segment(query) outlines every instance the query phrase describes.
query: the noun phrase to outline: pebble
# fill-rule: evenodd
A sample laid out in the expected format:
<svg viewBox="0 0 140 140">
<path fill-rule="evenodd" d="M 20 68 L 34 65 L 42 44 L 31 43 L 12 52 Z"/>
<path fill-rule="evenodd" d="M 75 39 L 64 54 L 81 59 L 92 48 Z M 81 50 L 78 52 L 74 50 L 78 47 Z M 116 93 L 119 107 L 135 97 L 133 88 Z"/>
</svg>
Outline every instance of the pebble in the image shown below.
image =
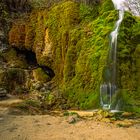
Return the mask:
<svg viewBox="0 0 140 140">
<path fill-rule="evenodd" d="M 77 115 L 72 115 L 74 116 L 69 116 L 67 122 L 70 124 L 76 123 L 79 119 L 78 119 Z"/>
<path fill-rule="evenodd" d="M 0 118 L 0 121 L 3 121 L 4 119 L 5 118 Z"/>
</svg>

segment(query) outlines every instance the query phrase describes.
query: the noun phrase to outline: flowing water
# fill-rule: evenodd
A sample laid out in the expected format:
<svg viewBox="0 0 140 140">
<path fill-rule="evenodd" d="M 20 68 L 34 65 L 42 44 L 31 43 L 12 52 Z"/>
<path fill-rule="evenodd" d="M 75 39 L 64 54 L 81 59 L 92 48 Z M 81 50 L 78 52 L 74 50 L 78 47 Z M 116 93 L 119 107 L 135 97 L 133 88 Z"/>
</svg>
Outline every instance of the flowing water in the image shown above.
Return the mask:
<svg viewBox="0 0 140 140">
<path fill-rule="evenodd" d="M 132 14 L 136 16 L 140 16 L 140 0 L 124 0 L 125 2 L 124 3 L 125 7 L 129 8 L 126 10 L 129 10 Z"/>
<path fill-rule="evenodd" d="M 130 11 L 132 14 L 137 16 L 140 15 L 140 0 L 112 0 L 113 3 L 116 10 L 118 10 L 119 15 L 119 19 L 117 21 L 115 25 L 115 27 L 114 31 L 111 32 L 110 37 L 111 37 L 110 44 L 110 49 L 107 66 L 106 67 L 104 73 L 104 82 L 100 87 L 100 97 L 101 105 L 103 108 L 104 109 L 119 109 L 117 108 L 116 108 L 118 105 L 114 108 L 112 108 L 113 96 L 115 96 L 117 92 L 116 74 L 117 58 L 117 39 L 119 31 L 119 28 L 123 20 L 124 16 L 124 12 L 126 11 Z M 119 101 L 118 102 L 119 104 Z"/>
</svg>

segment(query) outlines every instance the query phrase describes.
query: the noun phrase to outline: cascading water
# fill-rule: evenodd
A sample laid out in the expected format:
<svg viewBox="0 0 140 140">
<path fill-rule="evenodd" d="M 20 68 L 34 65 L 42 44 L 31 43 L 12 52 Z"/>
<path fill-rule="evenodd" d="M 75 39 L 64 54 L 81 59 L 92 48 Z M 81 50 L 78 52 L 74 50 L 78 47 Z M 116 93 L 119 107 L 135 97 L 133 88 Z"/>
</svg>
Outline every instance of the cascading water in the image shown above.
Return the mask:
<svg viewBox="0 0 140 140">
<path fill-rule="evenodd" d="M 136 16 L 140 16 L 140 0 L 124 0 L 124 4 L 126 8 L 127 6 L 127 10 L 129 10 L 132 14 Z"/>
<path fill-rule="evenodd" d="M 104 82 L 100 87 L 100 97 L 101 105 L 103 108 L 104 109 L 118 109 L 116 108 L 112 108 L 112 106 L 113 100 L 112 102 L 113 96 L 115 96 L 117 92 L 116 74 L 117 58 L 116 53 L 117 55 L 117 39 L 120 25 L 123 20 L 125 10 L 126 11 L 130 11 L 133 15 L 138 16 L 140 16 L 140 0 L 112 0 L 113 3 L 115 8 L 119 11 L 119 18 L 115 25 L 115 30 L 111 32 L 110 37 L 111 37 L 110 44 L 110 49 L 107 66 L 106 67 L 105 69 L 103 79 L 104 77 Z"/>
</svg>

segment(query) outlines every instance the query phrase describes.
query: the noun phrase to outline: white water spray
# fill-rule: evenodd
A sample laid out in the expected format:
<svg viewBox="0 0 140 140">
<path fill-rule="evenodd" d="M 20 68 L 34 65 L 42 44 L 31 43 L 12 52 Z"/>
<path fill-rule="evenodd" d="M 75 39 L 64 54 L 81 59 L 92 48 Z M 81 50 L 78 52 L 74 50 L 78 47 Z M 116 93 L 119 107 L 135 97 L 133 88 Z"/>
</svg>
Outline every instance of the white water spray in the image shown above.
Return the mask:
<svg viewBox="0 0 140 140">
<path fill-rule="evenodd" d="M 140 16 L 140 0 L 112 0 L 112 1 L 114 5 L 115 9 L 120 10 L 129 11 L 135 16 Z"/>
</svg>

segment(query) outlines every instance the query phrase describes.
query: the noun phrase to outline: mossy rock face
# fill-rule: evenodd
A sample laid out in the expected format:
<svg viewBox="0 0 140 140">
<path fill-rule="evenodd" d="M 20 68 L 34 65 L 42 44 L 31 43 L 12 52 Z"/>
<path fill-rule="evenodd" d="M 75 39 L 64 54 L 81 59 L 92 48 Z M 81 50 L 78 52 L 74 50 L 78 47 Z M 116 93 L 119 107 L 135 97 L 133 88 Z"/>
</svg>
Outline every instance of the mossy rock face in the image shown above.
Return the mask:
<svg viewBox="0 0 140 140">
<path fill-rule="evenodd" d="M 70 41 L 71 46 L 68 48 L 68 52 L 66 56 L 65 71 L 65 84 L 64 88 L 66 94 L 64 94 L 68 99 L 68 103 L 72 106 L 70 107 L 76 106 L 79 108 L 85 109 L 90 108 L 96 108 L 100 106 L 99 103 L 99 87 L 103 79 L 102 80 L 103 71 L 104 67 L 105 67 L 108 54 L 109 44 L 109 40 L 108 36 L 113 29 L 115 18 L 116 12 L 114 11 L 106 11 L 106 13 L 102 14 L 97 18 L 89 22 L 89 24 L 83 28 L 79 29 L 71 31 L 72 36 L 71 37 L 72 39 L 74 38 L 75 40 L 71 40 Z M 77 38 L 77 34 L 78 36 L 80 38 Z"/>
<path fill-rule="evenodd" d="M 70 104 L 70 107 L 87 108 L 91 108 L 99 106 L 99 86 L 102 80 L 102 72 L 107 58 L 109 42 L 108 37 L 109 33 L 112 31 L 116 18 L 117 12 L 113 10 L 112 4 L 111 0 L 106 1 L 102 1 L 99 5 L 94 5 L 93 8 L 71 1 L 62 2 L 53 6 L 49 11 L 43 10 L 36 10 L 31 13 L 30 18 L 25 27 L 25 42 L 23 41 L 21 46 L 23 46 L 27 49 L 34 51 L 36 54 L 38 63 L 49 67 L 54 70 L 56 82 L 61 86 L 64 95 L 67 99 L 67 103 Z M 101 12 L 99 8 L 100 6 L 104 9 L 104 5 L 108 5 L 109 4 L 108 8 L 104 10 L 106 12 Z M 49 47 L 50 47 L 51 56 L 46 55 Z M 11 35 L 14 34 L 14 28 L 12 34 L 12 28 L 11 30 Z M 47 41 L 45 39 L 48 34 Z M 18 41 L 17 44 L 21 44 Z M 84 13 L 82 12 L 84 8 Z"/>
<path fill-rule="evenodd" d="M 16 25 L 17 27 L 13 26 L 10 32 L 10 44 L 20 48 L 21 47 L 25 48 L 25 49 L 34 51 L 36 54 L 37 60 L 39 64 L 47 66 L 53 70 L 55 74 L 55 82 L 58 84 L 67 103 L 71 107 L 84 109 L 91 108 L 96 108 L 100 106 L 99 89 L 100 85 L 103 81 L 103 75 L 107 62 L 108 55 L 109 51 L 110 44 L 109 34 L 113 31 L 115 23 L 118 18 L 118 12 L 114 10 L 113 4 L 111 0 L 103 0 L 98 4 L 93 5 L 93 8 L 83 4 L 78 3 L 71 1 L 67 1 L 61 2 L 51 7 L 48 11 L 43 9 L 39 10 L 35 10 L 30 14 L 29 19 L 25 25 L 25 29 L 21 34 L 18 30 L 23 28 L 23 25 Z M 139 41 L 140 34 L 139 30 L 140 26 L 140 22 L 139 18 L 137 18 L 126 12 L 120 30 L 118 38 L 118 64 L 117 68 L 118 73 L 117 80 L 119 90 L 118 100 L 121 98 L 126 104 L 122 104 L 122 108 L 126 110 L 131 107 L 132 109 L 140 107 L 139 99 L 140 99 L 139 85 L 140 79 L 139 81 L 140 71 L 139 66 L 140 62 L 139 58 L 140 50 L 139 43 L 140 45 L 140 39 Z M 45 73 L 45 77 L 43 71 L 40 68 L 35 71 L 36 78 L 46 82 L 48 78 Z M 17 35 L 14 36 L 15 32 Z"/>
<path fill-rule="evenodd" d="M 140 101 L 140 94 L 139 90 L 140 80 L 139 81 L 140 71 L 139 65 L 140 59 L 140 55 L 139 57 L 140 51 L 139 52 L 140 46 L 140 40 L 138 39 L 140 35 L 140 31 L 139 33 L 140 27 L 140 22 L 139 18 L 133 16 L 129 13 L 126 12 L 124 18 L 123 22 L 122 22 L 119 34 L 118 41 L 118 86 L 120 90 L 121 94 L 120 95 L 120 99 L 122 99 L 122 108 L 125 110 L 130 111 L 134 110 L 135 111 L 140 112 L 139 108 L 140 104 L 139 99 Z"/>
</svg>

